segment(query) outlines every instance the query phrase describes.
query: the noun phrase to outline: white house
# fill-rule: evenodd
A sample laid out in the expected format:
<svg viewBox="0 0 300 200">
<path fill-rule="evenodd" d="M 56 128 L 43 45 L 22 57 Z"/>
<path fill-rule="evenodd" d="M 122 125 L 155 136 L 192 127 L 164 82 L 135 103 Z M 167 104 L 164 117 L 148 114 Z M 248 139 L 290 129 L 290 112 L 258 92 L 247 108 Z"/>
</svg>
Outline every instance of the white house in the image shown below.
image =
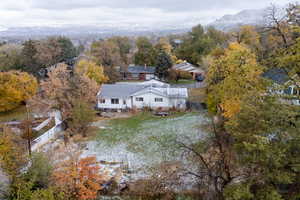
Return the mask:
<svg viewBox="0 0 300 200">
<path fill-rule="evenodd" d="M 102 85 L 102 87 L 97 96 L 97 108 L 100 110 L 123 110 L 136 108 L 139 109 L 146 107 L 154 109 L 171 109 L 169 108 L 185 109 L 188 96 L 187 88 L 171 88 L 170 85 L 156 80 L 149 81 L 138 83 L 128 83 L 106 84 Z"/>
<path fill-rule="evenodd" d="M 275 94 L 276 95 L 280 95 L 283 102 L 286 103 L 294 105 L 300 105 L 300 89 L 297 85 L 300 83 L 296 83 L 290 79 L 290 78 L 285 70 L 278 68 L 274 68 L 269 70 L 263 75 L 264 77 L 273 81 L 273 85 L 270 89 L 271 93 Z M 299 78 L 296 74 L 294 77 L 293 75 L 293 80 L 299 80 Z"/>
</svg>

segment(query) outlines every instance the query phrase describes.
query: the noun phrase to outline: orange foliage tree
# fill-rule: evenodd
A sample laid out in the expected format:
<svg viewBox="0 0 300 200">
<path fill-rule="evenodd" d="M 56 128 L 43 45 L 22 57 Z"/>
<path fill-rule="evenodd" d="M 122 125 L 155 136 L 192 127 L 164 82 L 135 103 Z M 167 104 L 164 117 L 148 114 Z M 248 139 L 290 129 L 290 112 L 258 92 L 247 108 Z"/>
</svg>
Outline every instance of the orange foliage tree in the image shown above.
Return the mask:
<svg viewBox="0 0 300 200">
<path fill-rule="evenodd" d="M 105 173 L 101 174 L 99 165 L 98 165 L 95 157 L 80 158 L 78 154 L 74 155 L 71 155 L 69 159 L 63 161 L 57 165 L 53 173 L 53 184 L 57 187 L 58 191 L 63 192 L 65 196 L 72 200 L 76 199 L 81 200 L 87 200 L 96 199 L 98 193 L 102 188 L 101 184 L 104 183 L 106 177 Z"/>
</svg>

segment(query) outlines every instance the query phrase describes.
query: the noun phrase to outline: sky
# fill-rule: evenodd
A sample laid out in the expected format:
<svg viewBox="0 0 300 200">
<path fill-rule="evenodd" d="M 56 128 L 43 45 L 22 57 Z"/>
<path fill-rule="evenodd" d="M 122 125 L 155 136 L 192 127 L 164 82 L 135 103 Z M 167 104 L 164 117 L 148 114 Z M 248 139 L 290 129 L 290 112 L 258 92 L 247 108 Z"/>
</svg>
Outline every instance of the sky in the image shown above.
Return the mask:
<svg viewBox="0 0 300 200">
<path fill-rule="evenodd" d="M 199 23 L 206 24 L 226 14 L 235 14 L 244 9 L 258 9 L 267 7 L 272 3 L 279 5 L 284 5 L 294 1 L 288 0 L 0 0 L 0 28 L 10 27 L 31 26 L 50 26 L 73 25 L 126 26 L 146 26 L 186 24 L 187 26 L 194 23 Z"/>
</svg>

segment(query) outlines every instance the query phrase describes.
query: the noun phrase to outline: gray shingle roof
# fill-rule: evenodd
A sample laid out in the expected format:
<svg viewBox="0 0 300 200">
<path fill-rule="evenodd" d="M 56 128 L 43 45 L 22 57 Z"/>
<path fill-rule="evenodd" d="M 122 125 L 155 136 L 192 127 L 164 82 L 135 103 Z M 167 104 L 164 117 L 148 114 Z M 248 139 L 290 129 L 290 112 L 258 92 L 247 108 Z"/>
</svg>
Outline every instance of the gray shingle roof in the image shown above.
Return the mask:
<svg viewBox="0 0 300 200">
<path fill-rule="evenodd" d="M 188 93 L 186 88 L 178 88 L 158 87 L 152 87 L 151 85 L 147 85 L 137 84 L 136 85 L 132 84 L 123 84 L 119 83 L 121 84 L 103 84 L 99 94 L 98 95 L 99 98 L 127 98 L 140 92 L 149 92 L 151 91 L 159 93 L 164 96 L 170 97 L 172 98 L 177 97 L 186 98 L 188 97 Z"/>
<path fill-rule="evenodd" d="M 132 94 L 146 87 L 142 85 L 123 84 L 103 84 L 101 88 L 100 93 L 98 96 L 101 98 L 117 98 L 128 97 Z"/>
<path fill-rule="evenodd" d="M 278 84 L 282 84 L 286 83 L 289 79 L 289 77 L 285 70 L 278 68 L 273 68 L 269 70 L 263 74 L 263 77 L 269 79 L 273 80 L 274 82 Z"/>
<path fill-rule="evenodd" d="M 187 62 L 184 62 L 173 66 L 172 68 L 176 70 L 184 71 L 188 72 L 203 73 L 204 71 L 198 67 L 196 67 L 193 65 Z"/>
<path fill-rule="evenodd" d="M 145 73 L 154 74 L 155 72 L 155 67 L 151 66 L 129 66 L 127 71 L 130 73 Z"/>
</svg>

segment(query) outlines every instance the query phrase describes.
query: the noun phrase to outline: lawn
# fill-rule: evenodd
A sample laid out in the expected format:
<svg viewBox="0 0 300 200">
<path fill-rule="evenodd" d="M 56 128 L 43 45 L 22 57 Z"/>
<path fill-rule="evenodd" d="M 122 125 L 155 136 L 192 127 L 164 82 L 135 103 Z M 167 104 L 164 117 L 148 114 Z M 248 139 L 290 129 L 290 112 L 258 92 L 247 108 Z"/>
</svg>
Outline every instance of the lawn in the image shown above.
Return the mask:
<svg viewBox="0 0 300 200">
<path fill-rule="evenodd" d="M 200 139 L 206 135 L 200 128 L 202 122 L 206 121 L 204 115 L 197 113 L 178 113 L 168 117 L 164 118 L 154 116 L 150 113 L 141 113 L 128 119 L 117 119 L 105 122 L 101 125 L 107 128 L 99 130 L 95 140 L 87 143 L 87 149 L 84 153 L 88 155 L 96 155 L 99 160 L 114 162 L 125 162 L 129 164 L 131 169 L 143 169 L 160 163 L 166 161 L 182 161 L 182 152 L 178 147 L 176 141 L 191 143 Z"/>
<path fill-rule="evenodd" d="M 15 121 L 24 120 L 26 117 L 26 108 L 25 106 L 21 106 L 11 111 L 5 112 L 0 113 L 0 122 L 4 122 Z"/>
</svg>

